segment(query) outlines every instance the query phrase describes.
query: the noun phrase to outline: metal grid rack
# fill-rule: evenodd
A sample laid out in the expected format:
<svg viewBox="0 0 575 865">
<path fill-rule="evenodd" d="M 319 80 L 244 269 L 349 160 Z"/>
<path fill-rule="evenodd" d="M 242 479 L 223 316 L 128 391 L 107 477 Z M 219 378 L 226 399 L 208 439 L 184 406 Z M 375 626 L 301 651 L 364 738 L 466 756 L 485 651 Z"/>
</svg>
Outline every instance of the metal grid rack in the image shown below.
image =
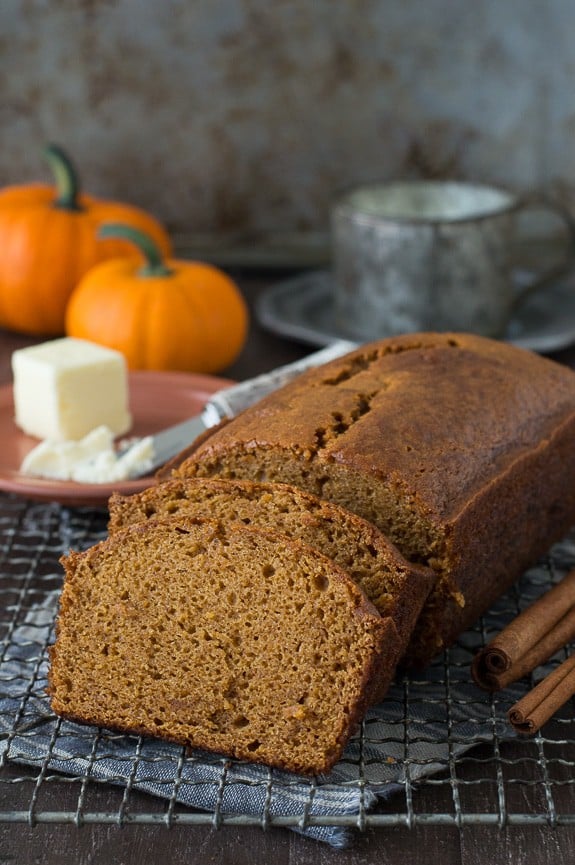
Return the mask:
<svg viewBox="0 0 575 865">
<path fill-rule="evenodd" d="M 490 698 L 469 684 L 469 663 L 475 650 L 526 604 L 575 565 L 575 535 L 553 549 L 552 555 L 504 598 L 495 610 L 432 665 L 424 677 L 399 680 L 386 703 L 391 708 L 383 721 L 377 714 L 368 715 L 332 779 L 302 779 L 261 768 L 252 773 L 250 766 L 214 756 L 188 755 L 174 746 L 159 750 L 148 742 L 58 720 L 50 712 L 44 691 L 46 656 L 62 574 L 57 560 L 66 549 L 83 549 L 105 536 L 107 515 L 104 511 L 65 508 L 3 496 L 0 500 L 0 822 L 52 823 L 185 824 L 288 826 L 322 834 L 322 827 L 374 827 L 427 824 L 461 825 L 575 824 L 575 714 L 570 703 L 533 739 L 517 741 L 503 721 L 506 708 L 529 686 L 529 682 Z"/>
</svg>

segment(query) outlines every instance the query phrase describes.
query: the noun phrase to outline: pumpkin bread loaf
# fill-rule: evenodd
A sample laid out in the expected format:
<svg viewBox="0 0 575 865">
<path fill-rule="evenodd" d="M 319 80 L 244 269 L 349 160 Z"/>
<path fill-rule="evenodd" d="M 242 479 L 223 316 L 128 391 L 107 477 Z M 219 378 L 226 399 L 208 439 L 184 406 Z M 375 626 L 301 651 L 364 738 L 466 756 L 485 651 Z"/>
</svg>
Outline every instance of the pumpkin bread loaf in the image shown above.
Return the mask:
<svg viewBox="0 0 575 865">
<path fill-rule="evenodd" d="M 358 513 L 388 535 L 408 560 L 432 566 L 438 577 L 415 630 L 408 654 L 411 663 L 421 664 L 447 645 L 575 522 L 575 374 L 565 366 L 505 343 L 465 334 L 414 334 L 369 344 L 322 367 L 308 371 L 213 432 L 171 464 L 172 475 L 183 478 L 216 476 L 291 483 Z"/>
<path fill-rule="evenodd" d="M 371 524 L 342 507 L 322 500 L 300 489 L 284 484 L 271 484 L 215 479 L 174 479 L 129 496 L 114 494 L 109 501 L 109 529 L 112 534 L 128 525 L 148 519 L 176 515 L 216 518 L 222 522 L 247 524 L 280 532 L 311 546 L 330 558 L 353 578 L 381 614 L 392 618 L 398 630 L 398 656 L 403 655 L 420 612 L 435 580 L 435 574 L 430 568 L 408 563 L 391 543 Z"/>
<path fill-rule="evenodd" d="M 253 528 L 175 516 L 125 528 L 83 553 L 72 552 L 63 561 L 66 573 L 49 673 L 49 686 L 53 710 L 64 717 L 127 732 L 163 738 L 171 741 L 306 774 L 327 772 L 337 761 L 370 699 L 374 681 L 380 681 L 385 667 L 393 667 L 395 629 L 390 619 L 383 619 L 352 580 L 329 559 L 298 542 Z"/>
</svg>

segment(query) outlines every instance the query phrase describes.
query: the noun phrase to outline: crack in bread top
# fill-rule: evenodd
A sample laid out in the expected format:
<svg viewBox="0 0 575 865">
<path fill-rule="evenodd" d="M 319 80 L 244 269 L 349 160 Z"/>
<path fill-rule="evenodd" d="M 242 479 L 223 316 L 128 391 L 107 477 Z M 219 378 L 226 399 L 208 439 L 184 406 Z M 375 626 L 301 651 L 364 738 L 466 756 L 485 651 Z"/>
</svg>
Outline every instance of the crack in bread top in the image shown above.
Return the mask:
<svg viewBox="0 0 575 865">
<path fill-rule="evenodd" d="M 444 519 L 458 512 L 461 504 L 523 454 L 533 450 L 533 441 L 544 445 L 561 419 L 575 412 L 575 379 L 571 370 L 510 345 L 468 335 L 424 335 L 412 339 L 400 338 L 360 349 L 319 369 L 312 369 L 246 411 L 216 433 L 193 455 L 193 461 L 210 460 L 227 453 L 271 448 L 303 460 L 321 461 L 379 477 L 418 500 L 428 513 Z"/>
</svg>

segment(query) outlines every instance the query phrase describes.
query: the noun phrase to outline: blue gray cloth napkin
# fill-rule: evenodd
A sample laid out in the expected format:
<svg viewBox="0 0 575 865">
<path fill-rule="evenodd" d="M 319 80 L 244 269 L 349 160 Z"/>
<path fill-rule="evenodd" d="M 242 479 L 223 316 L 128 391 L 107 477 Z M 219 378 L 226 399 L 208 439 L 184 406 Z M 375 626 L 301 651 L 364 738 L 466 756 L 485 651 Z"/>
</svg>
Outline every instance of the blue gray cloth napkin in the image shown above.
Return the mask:
<svg viewBox="0 0 575 865">
<path fill-rule="evenodd" d="M 311 779 L 199 752 L 187 755 L 181 747 L 154 740 L 145 740 L 60 720 L 51 711 L 46 695 L 47 645 L 51 642 L 59 592 L 48 579 L 51 589 L 42 595 L 36 587 L 33 604 L 24 607 L 9 631 L 0 662 L 0 761 L 23 763 L 82 779 L 120 784 L 128 791 L 139 790 L 170 801 L 213 813 L 215 825 L 225 815 L 242 815 L 265 826 L 280 818 L 308 836 L 341 848 L 349 842 L 350 827 L 362 828 L 363 818 L 380 801 L 417 784 L 417 780 L 441 771 L 476 743 L 515 737 L 505 721 L 506 711 L 531 685 L 521 682 L 492 697 L 471 684 L 469 667 L 474 651 L 575 564 L 575 539 L 570 537 L 553 549 L 551 569 L 547 560 L 529 571 L 514 590 L 504 597 L 482 621 L 422 674 L 398 680 L 382 704 L 372 709 L 348 746 L 341 761 L 328 776 Z M 87 533 L 78 516 L 73 527 L 65 509 L 49 506 L 63 552 L 70 547 L 81 548 L 99 540 L 99 536 Z M 318 816 L 339 825 L 313 825 Z"/>
</svg>

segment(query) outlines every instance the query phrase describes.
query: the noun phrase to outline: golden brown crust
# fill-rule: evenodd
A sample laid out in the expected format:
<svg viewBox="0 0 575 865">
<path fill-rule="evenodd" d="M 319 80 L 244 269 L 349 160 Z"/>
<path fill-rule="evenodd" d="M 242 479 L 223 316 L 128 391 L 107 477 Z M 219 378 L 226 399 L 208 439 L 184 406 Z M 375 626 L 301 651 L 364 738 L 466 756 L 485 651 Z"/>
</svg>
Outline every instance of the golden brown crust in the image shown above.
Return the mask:
<svg viewBox="0 0 575 865">
<path fill-rule="evenodd" d="M 312 369 L 209 436 L 196 450 L 192 459 L 212 458 L 241 442 L 245 448 L 277 448 L 328 464 L 335 462 L 360 473 L 372 473 L 403 485 L 429 515 L 442 522 L 456 517 L 477 489 L 499 473 L 524 450 L 529 450 L 553 430 L 557 421 L 573 410 L 574 374 L 569 369 L 513 346 L 468 335 L 430 335 L 427 339 L 402 337 L 364 347 L 319 369 Z M 177 475 L 186 476 L 185 461 Z"/>
</svg>

